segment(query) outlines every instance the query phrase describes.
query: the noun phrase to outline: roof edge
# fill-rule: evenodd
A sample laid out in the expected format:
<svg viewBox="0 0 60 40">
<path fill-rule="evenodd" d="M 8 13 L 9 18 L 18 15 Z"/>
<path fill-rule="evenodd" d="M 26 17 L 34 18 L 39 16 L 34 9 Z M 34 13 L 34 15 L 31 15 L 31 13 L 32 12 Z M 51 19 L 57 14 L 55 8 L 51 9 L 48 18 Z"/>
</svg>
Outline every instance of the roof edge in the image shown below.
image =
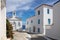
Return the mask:
<svg viewBox="0 0 60 40">
<path fill-rule="evenodd" d="M 35 15 L 32 16 L 27 18 L 27 20 L 33 17 L 35 17 Z"/>
<path fill-rule="evenodd" d="M 44 5 L 52 7 L 54 6 L 46 4 L 40 4 L 42 5 L 38 5 L 35 9 L 36 9 Z M 53 3 L 53 5 L 58 4 L 56 3 L 60 2 L 60 0 L 56 1 L 58 2 Z"/>
<path fill-rule="evenodd" d="M 60 0 L 59 0 L 52 5 L 54 5 L 58 3 L 59 1 L 60 3 Z"/>
<path fill-rule="evenodd" d="M 34 9 L 36 9 L 44 5 L 47 6 L 54 7 L 51 5 L 46 4 L 42 4 L 38 6 Z"/>
</svg>

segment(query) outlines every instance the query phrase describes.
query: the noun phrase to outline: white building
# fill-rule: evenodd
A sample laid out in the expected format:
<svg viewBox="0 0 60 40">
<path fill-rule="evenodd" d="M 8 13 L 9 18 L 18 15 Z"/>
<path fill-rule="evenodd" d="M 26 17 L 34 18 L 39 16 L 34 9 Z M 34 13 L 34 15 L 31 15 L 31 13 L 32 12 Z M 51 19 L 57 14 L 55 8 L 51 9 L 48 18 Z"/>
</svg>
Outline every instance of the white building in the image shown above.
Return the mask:
<svg viewBox="0 0 60 40">
<path fill-rule="evenodd" d="M 60 1 L 58 1 L 54 3 L 53 6 L 53 25 L 50 26 L 52 28 L 50 29 L 46 29 L 46 37 L 55 39 L 60 40 Z M 46 26 L 48 27 L 48 26 L 50 25 Z"/>
<path fill-rule="evenodd" d="M 8 18 L 9 21 L 12 25 L 13 26 L 13 30 L 19 30 L 19 32 L 22 28 L 22 20 L 20 18 L 16 17 L 16 13 L 15 10 L 12 14 L 14 15 L 10 18 Z"/>
<path fill-rule="evenodd" d="M 39 6 L 36 8 L 35 9 L 35 13 L 36 11 L 35 16 L 31 17 L 26 20 L 26 27 L 28 32 L 33 33 L 39 33 L 45 35 L 47 36 L 45 37 L 56 39 L 60 39 L 60 21 L 59 23 L 60 19 L 59 17 L 60 15 L 60 1 L 59 1 L 55 3 L 54 4 L 53 6 L 45 4 L 43 4 Z"/>
<path fill-rule="evenodd" d="M 0 40 L 7 40 L 6 33 L 6 5 L 5 7 L 6 3 L 5 5 L 6 0 L 0 0 Z"/>
<path fill-rule="evenodd" d="M 53 17 L 52 14 L 53 16 L 53 11 L 52 6 L 45 4 L 43 4 L 41 5 L 36 8 L 35 7 L 36 14 L 35 12 L 35 16 L 32 17 L 27 19 L 27 25 L 26 26 L 28 30 L 28 32 L 35 33 L 39 33 L 45 35 L 45 25 L 52 25 L 53 21 Z M 51 23 L 48 23 L 48 21 L 51 21 Z"/>
</svg>

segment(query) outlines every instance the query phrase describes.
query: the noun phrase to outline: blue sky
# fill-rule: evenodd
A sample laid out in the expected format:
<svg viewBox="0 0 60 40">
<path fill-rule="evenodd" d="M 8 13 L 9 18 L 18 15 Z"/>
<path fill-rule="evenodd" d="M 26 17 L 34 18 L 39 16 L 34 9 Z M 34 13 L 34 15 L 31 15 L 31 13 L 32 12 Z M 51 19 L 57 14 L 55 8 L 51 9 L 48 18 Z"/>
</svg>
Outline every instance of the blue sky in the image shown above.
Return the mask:
<svg viewBox="0 0 60 40">
<path fill-rule="evenodd" d="M 20 18 L 22 19 L 24 25 L 26 23 L 26 19 L 34 15 L 35 15 L 35 11 L 34 8 L 35 8 L 39 5 L 43 4 L 47 4 L 51 5 L 58 0 L 6 0 L 6 6 L 7 10 L 6 8 L 7 13 L 6 11 L 7 15 L 6 13 L 7 17 L 11 17 L 12 15 L 12 11 L 16 10 L 14 11 L 16 11 L 16 15 Z"/>
</svg>

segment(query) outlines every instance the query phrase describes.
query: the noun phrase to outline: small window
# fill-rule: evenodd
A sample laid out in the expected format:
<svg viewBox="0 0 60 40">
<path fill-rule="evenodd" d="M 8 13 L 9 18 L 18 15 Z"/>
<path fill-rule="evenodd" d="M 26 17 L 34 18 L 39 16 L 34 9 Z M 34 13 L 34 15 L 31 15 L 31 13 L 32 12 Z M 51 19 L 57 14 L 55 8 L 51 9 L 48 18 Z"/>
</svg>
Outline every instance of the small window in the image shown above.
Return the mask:
<svg viewBox="0 0 60 40">
<path fill-rule="evenodd" d="M 49 9 L 47 9 L 47 13 L 49 14 Z"/>
<path fill-rule="evenodd" d="M 31 20 L 31 23 L 33 23 L 33 20 Z"/>
<path fill-rule="evenodd" d="M 31 32 L 31 26 L 29 29 L 29 32 Z"/>
<path fill-rule="evenodd" d="M 20 22 L 18 22 L 19 27 L 20 26 Z"/>
<path fill-rule="evenodd" d="M 40 24 L 40 19 L 38 19 L 38 24 Z"/>
<path fill-rule="evenodd" d="M 16 22 L 12 22 L 14 23 L 12 24 L 16 26 Z"/>
<path fill-rule="evenodd" d="M 38 33 L 40 33 L 40 28 L 38 28 Z"/>
<path fill-rule="evenodd" d="M 34 25 L 33 27 L 33 31 L 34 33 L 36 29 Z"/>
<path fill-rule="evenodd" d="M 17 24 L 15 22 L 12 24 Z"/>
<path fill-rule="evenodd" d="M 52 23 L 51 22 L 51 19 L 48 19 L 48 24 Z"/>
<path fill-rule="evenodd" d="M 38 10 L 38 15 L 40 15 L 40 10 Z"/>
</svg>

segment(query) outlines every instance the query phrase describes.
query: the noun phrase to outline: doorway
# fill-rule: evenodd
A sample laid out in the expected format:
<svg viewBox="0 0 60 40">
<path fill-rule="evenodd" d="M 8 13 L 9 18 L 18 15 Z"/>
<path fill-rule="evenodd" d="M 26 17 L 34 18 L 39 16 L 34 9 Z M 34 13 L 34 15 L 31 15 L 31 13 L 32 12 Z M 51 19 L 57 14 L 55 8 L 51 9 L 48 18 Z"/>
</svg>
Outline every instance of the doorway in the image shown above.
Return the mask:
<svg viewBox="0 0 60 40">
<path fill-rule="evenodd" d="M 38 33 L 40 33 L 40 28 L 38 28 Z"/>
<path fill-rule="evenodd" d="M 33 28 L 33 32 L 35 32 L 35 25 Z"/>
<path fill-rule="evenodd" d="M 31 26 L 29 29 L 29 32 L 31 32 Z"/>
</svg>

